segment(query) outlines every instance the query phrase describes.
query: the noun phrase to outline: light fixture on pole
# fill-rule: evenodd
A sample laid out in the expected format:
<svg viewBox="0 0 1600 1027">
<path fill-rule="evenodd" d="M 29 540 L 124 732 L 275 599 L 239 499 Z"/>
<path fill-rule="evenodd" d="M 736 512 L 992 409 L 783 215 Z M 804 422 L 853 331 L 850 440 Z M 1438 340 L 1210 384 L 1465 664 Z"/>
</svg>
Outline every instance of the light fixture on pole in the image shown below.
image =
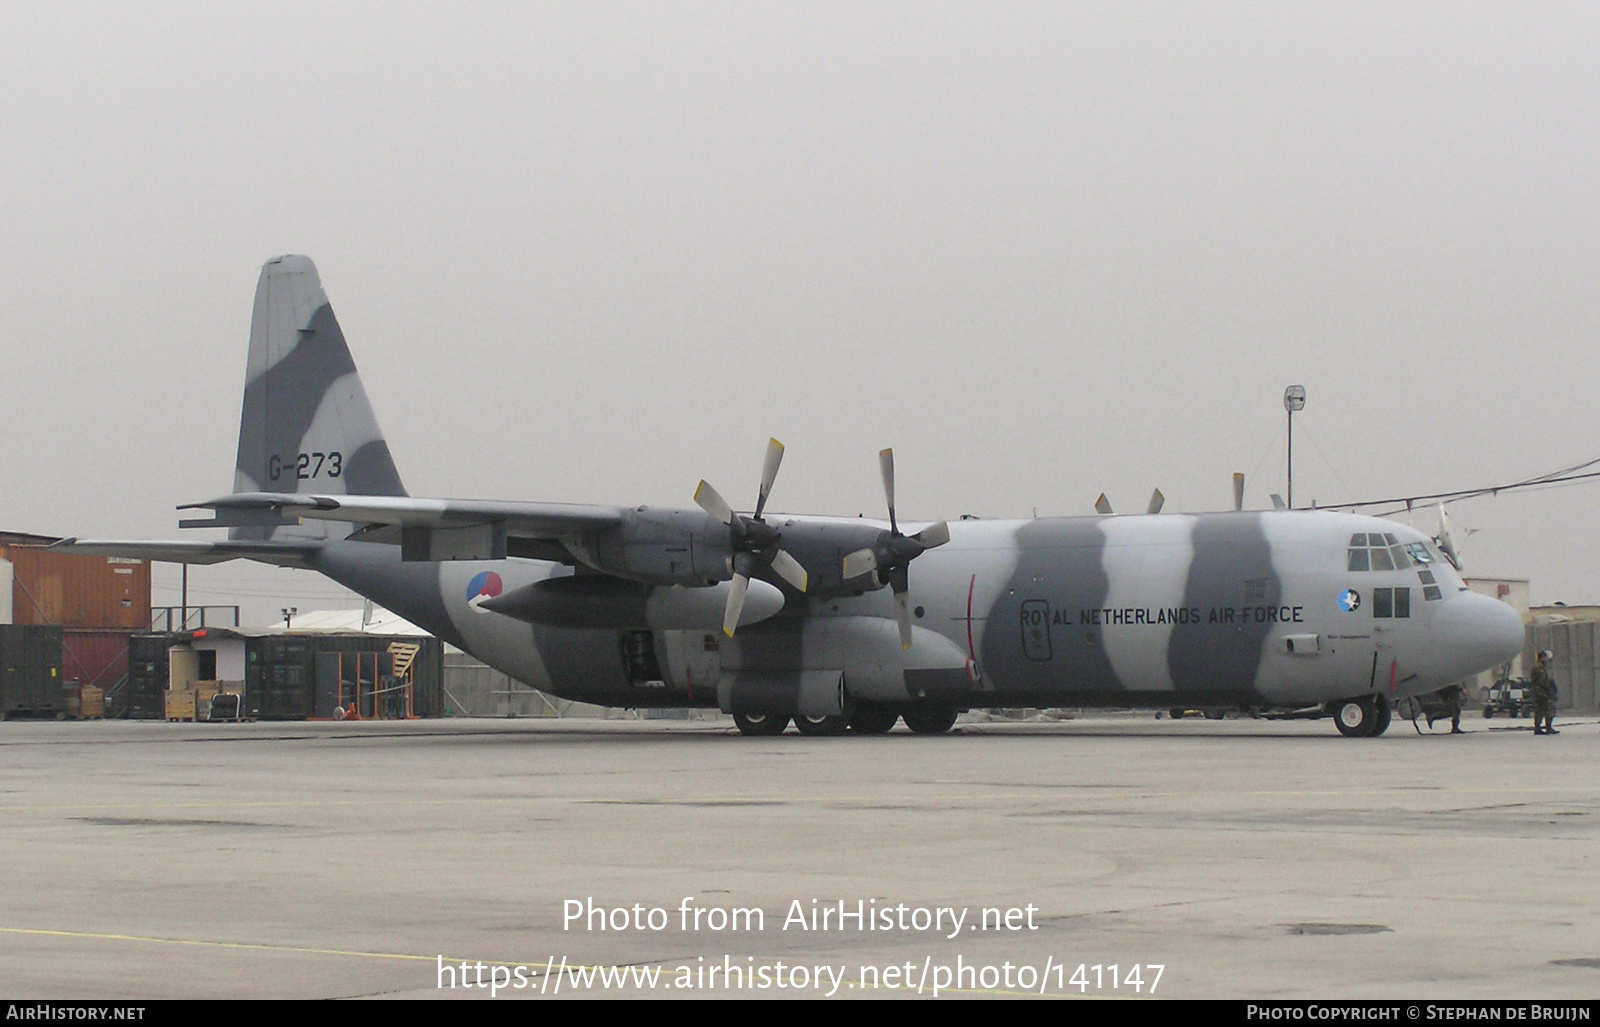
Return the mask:
<svg viewBox="0 0 1600 1027">
<path fill-rule="evenodd" d="M 280 609 L 285 622 L 286 631 L 290 629 L 292 625 L 292 617 L 298 612 L 297 607 L 288 607 Z"/>
<path fill-rule="evenodd" d="M 1293 413 L 1304 408 L 1306 399 L 1305 387 L 1301 385 L 1291 385 L 1285 389 L 1283 401 L 1288 418 L 1287 445 L 1287 500 L 1286 504 L 1289 509 L 1293 509 L 1292 472 L 1292 433 Z"/>
</svg>

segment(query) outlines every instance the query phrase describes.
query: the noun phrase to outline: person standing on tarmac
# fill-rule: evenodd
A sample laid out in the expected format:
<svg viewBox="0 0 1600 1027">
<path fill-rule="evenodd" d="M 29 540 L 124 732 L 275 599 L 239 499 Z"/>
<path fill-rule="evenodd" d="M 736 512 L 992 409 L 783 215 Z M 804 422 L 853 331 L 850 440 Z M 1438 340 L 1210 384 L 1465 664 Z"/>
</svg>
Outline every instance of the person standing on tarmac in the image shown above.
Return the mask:
<svg viewBox="0 0 1600 1027">
<path fill-rule="evenodd" d="M 1549 673 L 1548 664 L 1554 653 L 1547 649 L 1542 649 L 1537 654 L 1535 666 L 1530 676 L 1529 689 L 1534 708 L 1534 735 L 1549 735 L 1559 733 L 1553 726 L 1553 710 L 1557 695 L 1556 685 Z"/>
<path fill-rule="evenodd" d="M 1464 734 L 1460 726 L 1462 699 L 1464 688 L 1463 684 L 1457 683 L 1447 687 L 1443 692 L 1451 720 L 1451 734 Z"/>
</svg>

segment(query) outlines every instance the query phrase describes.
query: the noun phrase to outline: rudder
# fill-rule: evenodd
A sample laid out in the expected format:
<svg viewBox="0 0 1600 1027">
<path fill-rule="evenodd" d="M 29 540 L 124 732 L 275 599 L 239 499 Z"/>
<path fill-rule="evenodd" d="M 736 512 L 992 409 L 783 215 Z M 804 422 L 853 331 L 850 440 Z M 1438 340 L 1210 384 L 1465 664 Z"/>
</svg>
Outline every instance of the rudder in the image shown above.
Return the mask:
<svg viewBox="0 0 1600 1027">
<path fill-rule="evenodd" d="M 236 468 L 234 492 L 313 492 L 324 494 L 399 496 L 407 495 L 314 265 L 308 257 L 291 255 L 271 259 L 262 268 L 254 303 Z M 311 524 L 268 528 L 233 528 L 231 538 L 330 536 L 331 530 L 343 535 L 347 526 L 315 521 Z"/>
</svg>

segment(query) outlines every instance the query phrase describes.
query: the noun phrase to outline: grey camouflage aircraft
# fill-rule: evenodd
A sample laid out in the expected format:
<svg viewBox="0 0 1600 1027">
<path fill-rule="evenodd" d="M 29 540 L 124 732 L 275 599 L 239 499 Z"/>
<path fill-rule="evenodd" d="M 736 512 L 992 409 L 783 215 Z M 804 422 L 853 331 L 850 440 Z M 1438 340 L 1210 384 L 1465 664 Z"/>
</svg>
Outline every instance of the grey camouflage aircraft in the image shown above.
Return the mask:
<svg viewBox="0 0 1600 1027">
<path fill-rule="evenodd" d="M 778 515 L 765 509 L 784 449 L 771 441 L 753 513 L 739 513 L 702 481 L 692 510 L 410 498 L 401 480 L 313 263 L 287 255 L 264 265 L 255 298 L 233 494 L 189 507 L 213 511 L 180 527 L 227 527 L 226 542 L 68 542 L 75 551 L 205 564 L 240 558 L 319 571 L 532 687 L 569 699 L 618 707 L 719 707 L 747 734 L 781 733 L 791 721 L 805 734 L 886 733 L 901 719 L 916 733 L 944 733 L 962 710 L 977 707 L 1231 708 L 1331 716 L 1345 736 L 1375 736 L 1387 727 L 1393 700 L 1434 690 L 1511 659 L 1523 647 L 1524 624 L 1509 606 L 1469 591 L 1432 538 L 1387 520 L 1329 511 L 1244 512 L 1237 480 L 1235 511 L 1199 515 L 1151 513 L 1079 517 L 902 525 L 896 516 L 892 452 L 880 453 L 889 520 Z"/>
</svg>

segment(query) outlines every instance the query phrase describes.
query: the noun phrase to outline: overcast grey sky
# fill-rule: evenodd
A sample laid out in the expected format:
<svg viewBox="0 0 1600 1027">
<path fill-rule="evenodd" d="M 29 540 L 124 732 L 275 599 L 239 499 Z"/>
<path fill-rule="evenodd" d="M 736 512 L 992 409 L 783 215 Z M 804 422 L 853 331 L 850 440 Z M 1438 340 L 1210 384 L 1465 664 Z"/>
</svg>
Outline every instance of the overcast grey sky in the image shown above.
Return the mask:
<svg viewBox="0 0 1600 1027">
<path fill-rule="evenodd" d="M 1600 455 L 1593 381 L 1600 319 L 1600 5 L 1590 4 L 916 4 L 7 4 L 0 7 L 0 338 L 4 344 L 5 528 L 96 537 L 176 537 L 174 506 L 230 489 L 251 299 L 260 263 L 285 251 L 314 258 L 412 494 L 688 506 L 699 477 L 749 505 L 768 434 L 790 447 L 772 505 L 801 513 L 877 513 L 882 505 L 875 451 L 894 445 L 907 516 L 1084 514 L 1102 489 L 1120 510 L 1139 510 L 1157 485 L 1175 511 L 1229 506 L 1231 471 L 1250 471 L 1249 504 L 1282 490 L 1282 387 L 1303 382 L 1310 400 L 1296 423 L 1296 499 L 1326 502 L 1488 484 Z M 1468 573 L 1532 578 L 1534 601 L 1600 601 L 1599 485 L 1460 504 Z M 196 570 L 196 590 L 249 592 L 258 609 L 319 605 L 340 591 L 303 572 Z"/>
</svg>

